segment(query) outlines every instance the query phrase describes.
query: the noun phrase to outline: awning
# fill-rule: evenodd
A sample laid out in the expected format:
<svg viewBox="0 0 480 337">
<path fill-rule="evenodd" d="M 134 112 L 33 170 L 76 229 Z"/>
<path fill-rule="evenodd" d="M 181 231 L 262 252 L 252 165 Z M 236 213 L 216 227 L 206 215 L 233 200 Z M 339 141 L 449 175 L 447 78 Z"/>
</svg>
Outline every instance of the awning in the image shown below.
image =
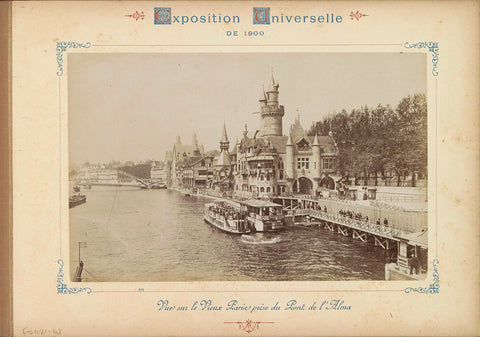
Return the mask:
<svg viewBox="0 0 480 337">
<path fill-rule="evenodd" d="M 267 201 L 256 199 L 248 199 L 250 200 L 242 201 L 241 203 L 248 206 L 251 206 L 259 208 L 262 207 L 282 207 L 282 205 L 274 203 Z"/>
</svg>

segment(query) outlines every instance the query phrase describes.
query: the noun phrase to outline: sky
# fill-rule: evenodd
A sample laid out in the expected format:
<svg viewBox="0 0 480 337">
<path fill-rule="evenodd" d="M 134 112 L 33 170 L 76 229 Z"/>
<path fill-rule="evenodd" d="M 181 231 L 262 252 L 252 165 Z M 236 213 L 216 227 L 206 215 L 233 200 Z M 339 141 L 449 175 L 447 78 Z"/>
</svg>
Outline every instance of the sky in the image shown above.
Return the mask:
<svg viewBox="0 0 480 337">
<path fill-rule="evenodd" d="M 427 92 L 427 59 L 425 53 L 258 53 L 70 53 L 68 59 L 69 154 L 71 164 L 92 163 L 107 163 L 115 159 L 122 162 L 150 159 L 164 160 L 165 151 L 171 150 L 178 134 L 184 144 L 192 142 L 192 135 L 196 132 L 199 144 L 204 144 L 207 150 L 218 149 L 224 121 L 231 147 L 241 135 L 247 123 L 250 137 L 260 126 L 258 111 L 263 86 L 268 87 L 273 69 L 275 79 L 279 84 L 279 103 L 285 106 L 282 131 L 286 134 L 298 113 L 302 126 L 306 129 L 326 115 L 363 106 L 375 107 L 379 104 L 396 106 L 404 96 Z"/>
</svg>

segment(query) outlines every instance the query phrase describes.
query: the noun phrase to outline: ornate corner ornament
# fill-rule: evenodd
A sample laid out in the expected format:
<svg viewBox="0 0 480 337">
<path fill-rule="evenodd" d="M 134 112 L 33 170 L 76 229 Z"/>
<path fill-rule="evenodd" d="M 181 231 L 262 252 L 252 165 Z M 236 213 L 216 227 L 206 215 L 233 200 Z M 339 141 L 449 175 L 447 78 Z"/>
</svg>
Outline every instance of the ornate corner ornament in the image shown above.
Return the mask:
<svg viewBox="0 0 480 337">
<path fill-rule="evenodd" d="M 420 42 L 412 44 L 411 44 L 407 42 L 404 43 L 404 48 L 409 48 L 407 49 L 416 48 L 420 48 L 418 49 L 427 48 L 432 54 L 432 59 L 433 67 L 432 72 L 433 76 L 438 76 L 438 72 L 437 70 L 439 59 L 439 43 L 430 41 L 431 42 Z"/>
<path fill-rule="evenodd" d="M 57 262 L 59 266 L 59 270 L 57 276 L 57 294 L 74 294 L 82 292 L 89 294 L 92 292 L 91 288 L 87 287 L 81 288 L 74 287 L 76 288 L 69 288 L 66 284 L 65 285 L 63 280 L 64 274 L 63 269 L 64 263 L 62 259 L 57 260 Z"/>
<path fill-rule="evenodd" d="M 428 294 L 439 294 L 439 275 L 437 267 L 438 262 L 440 261 L 438 259 L 434 259 L 432 264 L 433 266 L 433 282 L 428 288 L 426 287 L 419 287 L 415 288 L 409 287 L 405 288 L 405 293 L 415 292 L 419 293 Z"/>
<path fill-rule="evenodd" d="M 135 19 L 135 21 L 138 21 L 139 19 L 144 20 L 145 16 L 144 12 L 139 13 L 138 11 L 134 11 L 136 12 L 132 14 L 125 15 L 126 17 L 130 17 Z"/>
<path fill-rule="evenodd" d="M 56 49 L 57 69 L 57 76 L 62 76 L 63 74 L 63 52 L 64 52 L 69 48 L 90 48 L 92 43 L 88 42 L 84 44 L 83 44 L 75 42 L 65 41 L 60 41 L 58 42 L 57 43 Z"/>
</svg>

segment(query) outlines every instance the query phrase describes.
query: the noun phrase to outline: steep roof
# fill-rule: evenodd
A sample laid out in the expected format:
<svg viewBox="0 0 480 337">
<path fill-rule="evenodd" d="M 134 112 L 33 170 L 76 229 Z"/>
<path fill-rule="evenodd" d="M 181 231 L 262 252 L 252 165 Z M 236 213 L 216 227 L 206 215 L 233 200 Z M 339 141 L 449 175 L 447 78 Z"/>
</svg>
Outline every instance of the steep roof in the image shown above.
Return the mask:
<svg viewBox="0 0 480 337">
<path fill-rule="evenodd" d="M 215 150 L 208 151 L 205 155 L 211 157 L 217 157 L 220 153 L 220 151 L 215 149 Z"/>
<path fill-rule="evenodd" d="M 225 122 L 223 125 L 223 129 L 221 138 L 220 142 L 225 143 L 229 142 L 227 135 Z"/>
<path fill-rule="evenodd" d="M 303 138 L 307 139 L 307 134 L 306 132 L 301 125 L 300 122 L 299 118 L 297 118 L 296 117 L 295 122 L 291 127 L 290 132 L 290 134 L 294 143 L 296 143 Z"/>
<path fill-rule="evenodd" d="M 265 138 L 267 138 L 270 140 L 273 146 L 277 151 L 279 153 L 286 153 L 286 146 L 288 138 L 288 136 L 269 136 Z"/>
<path fill-rule="evenodd" d="M 227 151 L 222 151 L 215 159 L 215 166 L 230 166 L 231 164 L 231 160 L 230 156 Z"/>
</svg>

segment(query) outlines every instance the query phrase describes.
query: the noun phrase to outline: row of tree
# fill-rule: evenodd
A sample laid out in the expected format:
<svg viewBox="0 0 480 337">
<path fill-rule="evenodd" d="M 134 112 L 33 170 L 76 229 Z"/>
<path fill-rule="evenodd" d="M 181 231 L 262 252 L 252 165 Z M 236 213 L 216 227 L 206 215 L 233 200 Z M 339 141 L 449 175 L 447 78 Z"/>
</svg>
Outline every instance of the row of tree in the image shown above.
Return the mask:
<svg viewBox="0 0 480 337">
<path fill-rule="evenodd" d="M 427 102 L 425 94 L 416 94 L 402 99 L 395 109 L 388 105 L 384 106 L 380 104 L 374 108 L 363 107 L 359 109 L 354 109 L 350 113 L 344 110 L 338 113 L 327 116 L 322 120 L 314 123 L 309 131 L 309 135 L 331 133 L 338 146 L 339 154 L 338 168 L 343 177 L 348 180 L 368 179 L 372 178 L 377 183 L 379 177 L 387 181 L 396 177 L 397 185 L 409 175 L 412 179 L 412 185 L 416 187 L 416 179 L 426 177 L 428 161 L 427 136 Z"/>
</svg>

